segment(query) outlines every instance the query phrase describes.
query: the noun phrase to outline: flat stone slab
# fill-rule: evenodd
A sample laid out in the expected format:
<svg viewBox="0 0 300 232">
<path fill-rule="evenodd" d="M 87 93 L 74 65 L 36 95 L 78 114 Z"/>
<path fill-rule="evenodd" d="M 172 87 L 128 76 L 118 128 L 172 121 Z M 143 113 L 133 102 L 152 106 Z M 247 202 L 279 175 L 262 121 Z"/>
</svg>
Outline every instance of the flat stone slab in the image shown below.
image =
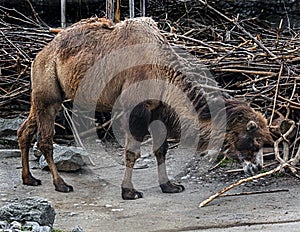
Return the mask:
<svg viewBox="0 0 300 232">
<path fill-rule="evenodd" d="M 0 158 L 7 158 L 16 157 L 20 157 L 21 155 L 21 153 L 19 149 L 0 149 Z"/>
<path fill-rule="evenodd" d="M 24 121 L 26 119 L 20 118 L 16 118 L 8 119 L 0 118 L 0 148 L 18 148 L 17 130 L 18 130 L 20 126 Z"/>
</svg>

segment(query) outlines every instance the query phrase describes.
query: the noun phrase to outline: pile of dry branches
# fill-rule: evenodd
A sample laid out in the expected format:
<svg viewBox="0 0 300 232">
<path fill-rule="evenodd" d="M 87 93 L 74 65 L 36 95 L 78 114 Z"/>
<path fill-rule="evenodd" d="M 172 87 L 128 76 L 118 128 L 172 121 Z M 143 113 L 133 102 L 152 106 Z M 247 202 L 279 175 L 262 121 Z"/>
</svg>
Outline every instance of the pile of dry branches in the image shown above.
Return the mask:
<svg viewBox="0 0 300 232">
<path fill-rule="evenodd" d="M 55 36 L 50 34 L 48 29 L 43 29 L 39 23 L 35 21 L 15 10 L 5 8 L 0 6 L 0 88 L 0 117 L 13 117 L 24 111 L 28 111 L 30 103 L 30 65 L 36 54 Z"/>
<path fill-rule="evenodd" d="M 166 33 L 170 42 L 189 51 L 197 57 L 202 62 L 206 65 L 221 86 L 236 91 L 235 97 L 244 99 L 250 103 L 255 108 L 265 114 L 269 121 L 270 128 L 276 140 L 275 145 L 275 157 L 282 163 L 288 162 L 294 165 L 299 164 L 300 154 L 300 134 L 299 130 L 300 124 L 300 46 L 299 34 L 291 30 L 290 28 L 283 30 L 281 21 L 276 29 L 265 28 L 256 23 L 254 19 L 242 20 L 229 18 L 211 6 L 207 5 L 203 2 L 210 14 L 214 13 L 216 18 L 223 22 L 218 29 L 219 33 L 219 39 L 213 40 L 199 40 L 196 36 L 198 32 L 191 28 L 181 35 L 174 33 Z M 227 29 L 222 32 L 220 28 L 224 27 L 225 24 Z M 292 172 L 297 172 L 294 167 Z M 172 30 L 178 30 L 176 27 Z M 212 30 L 213 33 L 218 30 Z"/>
</svg>

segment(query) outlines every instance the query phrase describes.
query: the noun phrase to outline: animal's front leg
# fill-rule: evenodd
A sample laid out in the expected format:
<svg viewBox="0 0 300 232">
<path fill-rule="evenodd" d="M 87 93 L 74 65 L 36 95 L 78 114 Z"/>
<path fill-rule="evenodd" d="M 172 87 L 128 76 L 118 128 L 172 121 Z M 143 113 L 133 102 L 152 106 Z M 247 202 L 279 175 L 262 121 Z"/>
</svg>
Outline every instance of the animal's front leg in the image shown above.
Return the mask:
<svg viewBox="0 0 300 232">
<path fill-rule="evenodd" d="M 140 156 L 140 152 L 139 149 L 140 143 L 136 141 L 135 142 L 133 138 L 130 142 L 127 138 L 127 143 L 125 151 L 125 164 L 126 164 L 124 177 L 121 188 L 122 188 L 122 198 L 125 200 L 134 200 L 140 198 L 144 197 L 143 196 L 142 192 L 137 191 L 134 187 L 132 183 L 132 174 L 134 165 L 136 161 Z"/>
<path fill-rule="evenodd" d="M 183 185 L 177 184 L 170 181 L 167 175 L 166 169 L 166 165 L 165 163 L 168 146 L 167 142 L 165 141 L 161 146 L 160 148 L 155 151 L 154 152 L 155 155 L 157 160 L 158 174 L 158 179 L 160 187 L 163 193 L 178 193 L 184 191 L 184 189 L 185 189 Z"/>
</svg>

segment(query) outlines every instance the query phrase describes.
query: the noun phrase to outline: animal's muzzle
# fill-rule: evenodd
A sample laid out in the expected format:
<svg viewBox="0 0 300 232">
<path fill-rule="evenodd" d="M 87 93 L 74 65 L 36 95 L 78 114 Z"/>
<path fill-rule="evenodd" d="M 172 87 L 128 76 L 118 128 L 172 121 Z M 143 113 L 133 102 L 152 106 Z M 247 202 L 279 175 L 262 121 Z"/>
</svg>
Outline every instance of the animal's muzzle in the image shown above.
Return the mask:
<svg viewBox="0 0 300 232">
<path fill-rule="evenodd" d="M 262 168 L 262 165 L 260 164 L 255 164 L 251 162 L 247 161 L 244 161 L 243 164 L 243 169 L 246 174 L 250 175 L 254 175 L 259 172 Z"/>
<path fill-rule="evenodd" d="M 243 159 L 243 169 L 245 173 L 250 175 L 254 175 L 262 169 L 263 165 L 263 150 L 262 148 L 255 154 L 254 155 L 253 160 L 246 159 L 248 158 Z"/>
</svg>

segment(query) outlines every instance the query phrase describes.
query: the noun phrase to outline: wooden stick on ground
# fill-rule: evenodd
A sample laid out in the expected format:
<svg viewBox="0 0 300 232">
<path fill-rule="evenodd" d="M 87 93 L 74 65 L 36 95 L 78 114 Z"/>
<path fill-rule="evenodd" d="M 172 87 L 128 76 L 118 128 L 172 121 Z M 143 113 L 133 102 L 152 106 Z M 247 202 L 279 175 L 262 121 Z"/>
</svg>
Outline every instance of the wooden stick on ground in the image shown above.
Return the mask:
<svg viewBox="0 0 300 232">
<path fill-rule="evenodd" d="M 199 207 L 203 207 L 214 200 L 216 198 L 220 196 L 224 193 L 244 183 L 270 175 L 275 173 L 279 171 L 287 165 L 288 164 L 283 164 L 276 167 L 276 168 L 264 173 L 261 173 L 257 175 L 242 179 L 235 183 L 221 190 L 215 194 L 211 196 L 207 199 L 200 203 Z"/>
<path fill-rule="evenodd" d="M 273 189 L 273 190 L 257 191 L 248 192 L 244 192 L 229 194 L 225 194 L 218 196 L 221 197 L 226 197 L 235 196 L 250 195 L 258 194 L 271 193 L 283 192 L 287 192 L 290 190 L 286 189 Z"/>
</svg>

